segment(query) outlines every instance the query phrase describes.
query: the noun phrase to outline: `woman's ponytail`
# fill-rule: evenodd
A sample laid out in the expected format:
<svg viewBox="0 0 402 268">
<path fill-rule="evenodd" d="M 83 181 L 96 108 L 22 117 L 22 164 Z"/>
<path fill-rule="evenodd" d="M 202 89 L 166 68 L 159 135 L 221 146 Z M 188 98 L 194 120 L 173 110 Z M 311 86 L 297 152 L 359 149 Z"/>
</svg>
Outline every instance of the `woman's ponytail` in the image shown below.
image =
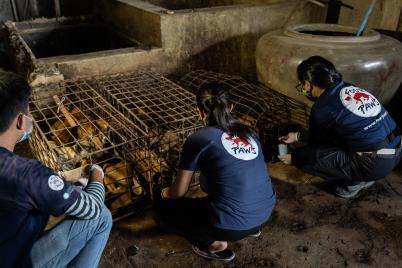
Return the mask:
<svg viewBox="0 0 402 268">
<path fill-rule="evenodd" d="M 197 104 L 200 110 L 201 110 L 206 114 L 207 118 L 206 124 L 209 126 L 215 126 L 221 129 L 225 132 L 233 136 L 236 136 L 242 139 L 246 139 L 254 134 L 253 130 L 247 126 L 240 123 L 237 119 L 231 112 L 231 106 L 230 97 L 231 99 L 230 89 L 226 85 L 219 83 L 209 83 L 204 85 L 198 90 L 197 97 Z"/>
</svg>

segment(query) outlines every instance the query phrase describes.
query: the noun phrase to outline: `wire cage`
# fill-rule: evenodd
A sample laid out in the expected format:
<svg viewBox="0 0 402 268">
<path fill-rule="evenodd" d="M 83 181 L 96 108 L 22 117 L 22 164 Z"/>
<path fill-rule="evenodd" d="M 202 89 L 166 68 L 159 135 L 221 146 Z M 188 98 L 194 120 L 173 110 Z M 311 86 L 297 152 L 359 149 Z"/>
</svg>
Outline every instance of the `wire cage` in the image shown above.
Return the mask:
<svg viewBox="0 0 402 268">
<path fill-rule="evenodd" d="M 224 74 L 203 70 L 197 70 L 189 73 L 182 77 L 178 83 L 186 89 L 195 94 L 200 87 L 207 83 L 218 82 L 226 85 L 231 89 L 232 101 L 234 105 L 234 111 L 241 122 L 254 128 L 258 134 L 264 150 L 265 158 L 267 162 L 273 162 L 277 161 L 278 149 L 278 140 L 279 136 L 284 135 L 291 131 L 296 131 L 302 128 L 307 128 L 310 111 L 309 107 L 304 104 L 266 87 L 260 83 L 256 83 L 250 82 L 241 77 Z"/>
<path fill-rule="evenodd" d="M 123 156 L 134 164 L 138 176 L 149 184 L 149 189 L 152 199 L 154 194 L 163 188 L 172 184 L 176 173 L 181 149 L 186 138 L 201 126 L 196 109 L 195 95 L 187 91 L 158 73 L 150 71 L 138 71 L 140 72 L 111 75 L 95 78 L 89 82 L 96 88 L 101 95 L 134 124 L 132 131 L 141 138 L 141 144 L 135 143 L 128 151 L 126 147 L 121 147 Z M 192 185 L 198 185 L 198 175 L 194 175 Z"/>
<path fill-rule="evenodd" d="M 129 148 L 139 138 L 131 130 L 133 126 L 128 120 L 111 105 L 85 81 L 67 81 L 58 84 L 54 84 L 34 89 L 33 96 L 30 103 L 30 113 L 33 119 L 34 129 L 30 143 L 34 155 L 46 165 L 56 171 L 68 179 L 74 180 L 80 177 L 83 167 L 89 164 L 98 164 L 104 169 L 105 175 L 104 179 L 106 190 L 106 204 L 115 216 L 132 209 L 132 205 L 142 201 L 146 193 L 139 179 L 135 174 L 131 163 L 125 160 L 119 152 L 122 147 Z"/>
</svg>

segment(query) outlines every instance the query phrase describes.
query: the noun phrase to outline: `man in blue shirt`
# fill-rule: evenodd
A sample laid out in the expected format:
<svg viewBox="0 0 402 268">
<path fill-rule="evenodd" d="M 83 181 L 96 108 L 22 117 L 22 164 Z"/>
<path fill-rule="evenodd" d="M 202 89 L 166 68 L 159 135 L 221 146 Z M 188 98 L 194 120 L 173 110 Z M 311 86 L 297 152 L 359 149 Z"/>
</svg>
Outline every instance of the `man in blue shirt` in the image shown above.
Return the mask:
<svg viewBox="0 0 402 268">
<path fill-rule="evenodd" d="M 299 147 L 290 154 L 279 157 L 286 163 L 291 163 L 309 173 L 319 176 L 336 183 L 335 192 L 339 196 L 347 198 L 356 196 L 359 191 L 373 185 L 375 181 L 383 178 L 388 175 L 399 162 L 402 156 L 401 152 L 401 139 L 394 121 L 378 100 L 370 93 L 351 84 L 344 82 L 332 63 L 320 56 L 313 56 L 301 63 L 298 67 L 297 72 L 300 83 L 297 87 L 300 92 L 314 102 L 311 112 L 308 132 L 289 133 L 283 140 L 287 143 L 307 142 L 306 146 Z"/>
<path fill-rule="evenodd" d="M 96 267 L 106 243 L 112 224 L 111 214 L 103 204 L 104 200 L 103 171 L 99 166 L 93 166 L 89 168 L 89 183 L 83 190 L 60 177 L 52 170 L 44 166 L 40 162 L 20 157 L 13 153 L 14 148 L 17 143 L 27 139 L 33 128 L 33 123 L 28 114 L 28 103 L 30 95 L 30 88 L 24 79 L 12 73 L 0 70 L 0 266 L 5 268 L 12 267 L 61 267 L 69 266 L 78 267 Z M 50 215 L 58 216 L 63 214 L 72 216 L 44 233 L 44 230 Z"/>
</svg>

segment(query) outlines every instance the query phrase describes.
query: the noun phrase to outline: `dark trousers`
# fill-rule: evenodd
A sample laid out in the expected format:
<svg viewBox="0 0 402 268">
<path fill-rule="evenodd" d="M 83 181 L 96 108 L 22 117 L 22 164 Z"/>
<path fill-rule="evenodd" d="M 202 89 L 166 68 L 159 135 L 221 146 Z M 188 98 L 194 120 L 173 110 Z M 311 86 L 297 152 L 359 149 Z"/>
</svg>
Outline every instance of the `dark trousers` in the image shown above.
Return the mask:
<svg viewBox="0 0 402 268">
<path fill-rule="evenodd" d="M 388 175 L 398 164 L 400 161 L 402 156 L 402 152 L 392 157 L 386 156 L 388 157 L 366 155 L 360 156 L 356 153 L 347 151 L 335 146 L 327 146 L 308 145 L 295 149 L 292 153 L 292 159 L 295 166 L 306 172 L 323 178 L 328 181 L 336 181 L 344 182 L 348 185 L 353 185 L 362 181 L 372 181 L 381 179 Z"/>
<path fill-rule="evenodd" d="M 260 226 L 247 230 L 242 231 L 221 229 L 213 226 L 212 221 L 212 214 L 209 208 L 208 196 L 204 198 L 192 198 L 170 199 L 163 199 L 158 201 L 155 205 L 155 210 L 154 219 L 159 226 L 164 229 L 186 238 L 189 242 L 198 247 L 205 250 L 215 241 L 235 241 L 240 240 L 249 235 L 255 233 L 259 230 Z"/>
</svg>

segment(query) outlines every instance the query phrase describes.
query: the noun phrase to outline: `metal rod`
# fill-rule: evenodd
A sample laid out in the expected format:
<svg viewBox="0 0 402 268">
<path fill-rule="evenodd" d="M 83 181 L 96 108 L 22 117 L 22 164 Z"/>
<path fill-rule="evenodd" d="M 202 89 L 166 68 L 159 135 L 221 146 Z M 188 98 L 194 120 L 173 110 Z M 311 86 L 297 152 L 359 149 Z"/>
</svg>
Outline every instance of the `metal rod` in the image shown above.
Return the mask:
<svg viewBox="0 0 402 268">
<path fill-rule="evenodd" d="M 59 107 L 60 110 L 64 115 L 66 117 L 67 121 L 71 127 L 76 127 L 77 125 L 77 124 L 74 119 L 69 112 L 65 107 L 63 103 L 56 94 L 55 96 L 54 94 L 53 98 L 56 103 Z"/>
<path fill-rule="evenodd" d="M 367 11 L 364 19 L 361 25 L 357 34 L 357 36 L 361 36 L 363 33 L 365 29 L 369 18 L 373 10 L 374 6 L 376 2 L 376 0 L 373 0 Z"/>
</svg>

